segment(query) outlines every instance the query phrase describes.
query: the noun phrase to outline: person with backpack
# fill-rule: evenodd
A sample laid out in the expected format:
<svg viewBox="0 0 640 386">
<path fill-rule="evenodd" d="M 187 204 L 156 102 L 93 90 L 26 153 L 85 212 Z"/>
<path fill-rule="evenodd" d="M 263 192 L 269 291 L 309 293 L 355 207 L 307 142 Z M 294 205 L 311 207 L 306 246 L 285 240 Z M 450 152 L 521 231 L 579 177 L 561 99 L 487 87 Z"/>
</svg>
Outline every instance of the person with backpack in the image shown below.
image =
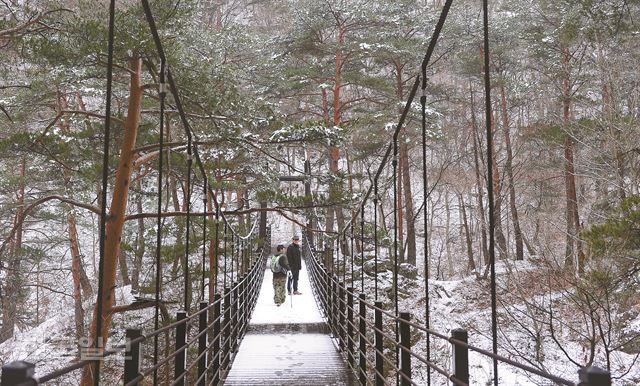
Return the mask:
<svg viewBox="0 0 640 386">
<path fill-rule="evenodd" d="M 287 288 L 288 294 L 301 295 L 302 293 L 298 291 L 298 287 L 299 273 L 302 267 L 301 264 L 300 237 L 298 236 L 294 236 L 291 244 L 287 249 L 286 255 L 291 268 L 291 274 L 287 282 Z"/>
<path fill-rule="evenodd" d="M 285 288 L 287 277 L 287 273 L 290 269 L 289 263 L 285 254 L 285 246 L 280 244 L 276 248 L 276 254 L 271 259 L 271 270 L 273 274 L 274 301 L 277 306 L 279 306 L 284 303 L 286 299 Z"/>
</svg>

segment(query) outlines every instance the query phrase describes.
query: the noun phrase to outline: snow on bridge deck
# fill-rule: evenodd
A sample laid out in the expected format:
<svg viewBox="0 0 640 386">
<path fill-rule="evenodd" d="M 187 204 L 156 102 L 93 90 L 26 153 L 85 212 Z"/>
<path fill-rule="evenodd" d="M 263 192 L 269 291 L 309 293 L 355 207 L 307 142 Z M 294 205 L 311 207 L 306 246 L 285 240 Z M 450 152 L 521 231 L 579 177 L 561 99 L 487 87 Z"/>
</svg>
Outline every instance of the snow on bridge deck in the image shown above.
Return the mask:
<svg viewBox="0 0 640 386">
<path fill-rule="evenodd" d="M 300 385 L 308 386 L 323 385 L 354 385 L 352 377 L 347 365 L 336 349 L 313 296 L 304 263 L 300 273 L 299 288 L 303 295 L 288 296 L 286 303 L 278 307 L 274 303 L 273 298 L 272 273 L 268 270 L 265 274 L 260 293 L 247 333 L 242 341 L 224 385 L 285 385 L 289 386 Z"/>
</svg>

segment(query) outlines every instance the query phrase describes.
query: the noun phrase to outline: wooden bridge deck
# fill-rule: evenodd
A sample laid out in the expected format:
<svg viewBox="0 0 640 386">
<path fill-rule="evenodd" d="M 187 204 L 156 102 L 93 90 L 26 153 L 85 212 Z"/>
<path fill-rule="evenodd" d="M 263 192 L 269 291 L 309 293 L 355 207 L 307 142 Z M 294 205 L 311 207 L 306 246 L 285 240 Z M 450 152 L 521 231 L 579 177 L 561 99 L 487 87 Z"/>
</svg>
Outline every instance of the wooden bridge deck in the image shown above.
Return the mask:
<svg viewBox="0 0 640 386">
<path fill-rule="evenodd" d="M 322 318 L 314 299 L 305 267 L 303 261 L 303 269 L 300 274 L 299 289 L 303 295 L 288 296 L 286 303 L 278 308 L 273 301 L 272 275 L 270 271 L 266 272 L 257 304 L 246 335 L 240 345 L 231 369 L 226 378 L 225 385 L 302 385 L 306 386 L 325 385 L 351 385 L 355 384 L 347 365 L 337 350 L 329 334 L 327 326 Z"/>
</svg>

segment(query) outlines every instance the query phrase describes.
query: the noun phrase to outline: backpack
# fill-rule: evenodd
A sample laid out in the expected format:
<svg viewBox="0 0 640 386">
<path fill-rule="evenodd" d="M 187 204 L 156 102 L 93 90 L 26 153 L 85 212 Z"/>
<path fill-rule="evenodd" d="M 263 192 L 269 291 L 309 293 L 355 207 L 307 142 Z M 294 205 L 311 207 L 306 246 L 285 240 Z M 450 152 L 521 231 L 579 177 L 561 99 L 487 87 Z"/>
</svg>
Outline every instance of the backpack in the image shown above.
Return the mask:
<svg viewBox="0 0 640 386">
<path fill-rule="evenodd" d="M 280 267 L 279 260 L 281 256 L 282 255 L 274 255 L 273 257 L 272 255 L 270 267 L 272 272 L 275 273 L 280 273 L 282 272 L 282 268 Z"/>
</svg>

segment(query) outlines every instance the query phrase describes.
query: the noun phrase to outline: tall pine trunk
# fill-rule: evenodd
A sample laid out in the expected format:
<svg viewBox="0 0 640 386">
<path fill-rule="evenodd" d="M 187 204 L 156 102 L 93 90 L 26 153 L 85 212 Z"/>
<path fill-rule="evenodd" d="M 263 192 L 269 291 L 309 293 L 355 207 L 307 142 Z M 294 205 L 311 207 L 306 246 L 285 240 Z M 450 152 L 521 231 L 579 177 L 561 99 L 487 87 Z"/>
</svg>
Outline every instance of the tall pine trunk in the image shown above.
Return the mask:
<svg viewBox="0 0 640 386">
<path fill-rule="evenodd" d="M 17 309 L 22 282 L 20 270 L 22 255 L 22 241 L 24 229 L 23 224 L 25 191 L 26 159 L 23 157 L 20 164 L 20 183 L 18 191 L 17 209 L 14 222 L 19 224 L 13 238 L 10 243 L 9 254 L 9 262 L 7 263 L 7 273 L 3 283 L 0 283 L 0 300 L 2 308 L 2 325 L 0 328 L 0 344 L 13 336 L 16 322 L 17 322 Z"/>
<path fill-rule="evenodd" d="M 575 268 L 578 273 L 581 273 L 583 268 L 582 264 L 583 256 L 581 245 L 578 235 L 580 228 L 575 175 L 574 154 L 574 144 L 570 133 L 571 105 L 570 64 L 570 53 L 568 47 L 562 47 L 562 63 L 564 75 L 562 80 L 563 106 L 563 127 L 565 131 L 565 138 L 563 148 L 564 152 L 564 171 L 566 202 L 566 213 L 567 235 L 565 255 L 565 268 L 570 269 Z"/>
<path fill-rule="evenodd" d="M 338 127 L 341 123 L 341 90 L 342 86 L 341 82 L 343 69 L 342 46 L 344 43 L 344 27 L 340 26 L 337 39 L 337 47 L 335 51 L 335 71 L 333 91 L 333 125 Z M 332 208 L 329 208 L 327 212 L 327 221 L 326 228 L 328 232 L 333 232 L 334 228 L 334 220 L 338 223 L 337 231 L 340 232 L 344 227 L 344 215 L 341 206 L 336 205 Z M 340 149 L 334 145 L 329 146 L 329 170 L 331 175 L 337 178 L 339 157 L 340 157 Z M 330 181 L 329 194 L 331 202 L 339 198 L 342 187 L 339 182 L 334 180 Z"/>
<path fill-rule="evenodd" d="M 470 96 L 473 143 L 474 168 L 476 183 L 478 206 L 478 215 L 480 219 L 481 237 L 481 244 L 483 256 L 483 261 L 485 266 L 489 264 L 489 259 L 487 243 L 487 233 L 485 217 L 483 194 L 484 191 L 483 186 L 484 186 L 482 176 L 483 174 L 480 169 L 480 161 L 479 148 L 480 144 L 479 137 L 479 132 L 475 112 L 475 105 L 472 88 L 470 82 Z"/>
<path fill-rule="evenodd" d="M 493 178 L 494 199 L 495 221 L 495 232 L 496 242 L 499 249 L 499 254 L 501 259 L 505 258 L 508 254 L 506 239 L 504 235 L 502 223 L 502 189 L 499 169 L 497 163 L 497 150 L 495 145 L 496 137 L 495 133 L 496 133 L 494 114 L 491 110 L 491 129 L 494 134 L 492 138 L 493 143 L 492 148 L 492 162 L 491 166 L 493 170 L 492 178 Z"/>
<path fill-rule="evenodd" d="M 96 295 L 101 298 L 102 304 L 101 310 L 102 318 L 100 331 L 98 331 L 98 302 L 94 308 L 91 330 L 91 341 L 94 345 L 97 338 L 101 346 L 97 348 L 100 352 L 106 347 L 112 314 L 111 309 L 115 302 L 114 291 L 116 284 L 116 278 L 117 260 L 120 248 L 120 244 L 126 211 L 127 199 L 130 186 L 133 158 L 140 119 L 140 113 L 142 97 L 141 76 L 141 59 L 136 55 L 129 59 L 129 69 L 131 74 L 127 117 L 124 127 L 124 136 L 122 140 L 119 160 L 116 172 L 111 206 L 106 221 L 106 235 L 104 249 L 103 274 L 102 280 L 103 284 L 101 292 Z M 92 386 L 95 364 L 84 366 L 81 382 L 82 386 Z"/>
<path fill-rule="evenodd" d="M 514 236 L 516 247 L 516 260 L 524 260 L 523 242 L 523 238 L 520 226 L 516 201 L 515 182 L 513 172 L 513 156 L 510 133 L 510 125 L 507 107 L 507 103 L 503 80 L 500 86 L 501 98 L 501 111 L 502 115 L 503 131 L 505 138 L 505 144 L 507 155 L 505 166 L 505 170 L 508 180 L 508 186 L 510 202 L 510 207 L 514 229 Z"/>
<path fill-rule="evenodd" d="M 467 256 L 468 259 L 467 270 L 471 272 L 476 271 L 476 267 L 474 259 L 473 250 L 473 246 L 471 234 L 468 219 L 467 217 L 465 204 L 462 193 L 459 193 L 458 196 L 459 202 L 460 212 L 463 222 L 463 227 L 465 236 Z"/>
</svg>

